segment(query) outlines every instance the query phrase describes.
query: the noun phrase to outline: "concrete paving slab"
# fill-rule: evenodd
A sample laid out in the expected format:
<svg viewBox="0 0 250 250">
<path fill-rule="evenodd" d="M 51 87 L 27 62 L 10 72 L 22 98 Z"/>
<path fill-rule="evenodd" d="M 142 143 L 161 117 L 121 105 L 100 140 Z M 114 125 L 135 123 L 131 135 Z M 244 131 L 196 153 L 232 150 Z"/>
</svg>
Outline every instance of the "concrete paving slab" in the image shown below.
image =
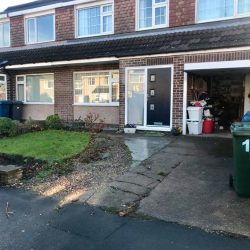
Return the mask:
<svg viewBox="0 0 250 250">
<path fill-rule="evenodd" d="M 139 174 L 128 172 L 128 173 L 121 176 L 116 179 L 118 181 L 123 182 L 130 183 L 138 185 L 145 187 L 146 187 L 155 182 L 155 179 L 153 179 L 149 177 Z"/>
<path fill-rule="evenodd" d="M 110 187 L 106 188 L 105 188 L 101 191 L 96 193 L 88 200 L 87 201 L 88 204 L 94 206 L 106 207 L 110 208 L 114 208 L 118 209 L 123 205 L 127 204 L 131 204 L 138 201 L 139 200 L 139 196 L 131 193 L 120 191 L 122 190 L 116 190 Z"/>
<path fill-rule="evenodd" d="M 124 139 L 126 145 L 127 145 L 131 152 L 133 161 L 132 167 L 136 167 L 137 166 L 143 161 L 151 156 L 160 150 L 165 147 L 171 142 L 171 138 L 166 136 L 162 137 L 144 136 L 136 135 L 132 135 L 134 136 L 125 136 Z"/>
<path fill-rule="evenodd" d="M 127 192 L 138 195 L 138 196 L 145 197 L 151 190 L 150 188 L 144 187 L 134 184 L 122 182 L 116 182 L 118 181 L 111 183 L 110 186 L 121 191 Z"/>
</svg>

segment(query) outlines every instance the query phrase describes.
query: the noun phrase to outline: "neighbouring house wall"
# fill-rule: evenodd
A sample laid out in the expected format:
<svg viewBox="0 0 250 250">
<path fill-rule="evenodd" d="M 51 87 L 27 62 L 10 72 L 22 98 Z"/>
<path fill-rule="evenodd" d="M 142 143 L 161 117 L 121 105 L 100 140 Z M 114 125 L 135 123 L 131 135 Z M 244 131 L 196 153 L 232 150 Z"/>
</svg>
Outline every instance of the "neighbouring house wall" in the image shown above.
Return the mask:
<svg viewBox="0 0 250 250">
<path fill-rule="evenodd" d="M 79 118 L 83 119 L 87 114 L 92 113 L 98 114 L 100 115 L 100 119 L 104 120 L 105 125 L 106 124 L 113 125 L 118 125 L 119 123 L 119 107 L 99 107 L 81 106 L 74 106 L 74 119 L 79 119 Z"/>
<path fill-rule="evenodd" d="M 23 120 L 28 120 L 29 118 L 33 118 L 31 119 L 36 120 L 41 121 L 39 120 L 44 120 L 50 115 L 54 115 L 54 105 L 43 105 L 27 104 L 23 106 L 23 117 L 22 115 Z"/>
</svg>

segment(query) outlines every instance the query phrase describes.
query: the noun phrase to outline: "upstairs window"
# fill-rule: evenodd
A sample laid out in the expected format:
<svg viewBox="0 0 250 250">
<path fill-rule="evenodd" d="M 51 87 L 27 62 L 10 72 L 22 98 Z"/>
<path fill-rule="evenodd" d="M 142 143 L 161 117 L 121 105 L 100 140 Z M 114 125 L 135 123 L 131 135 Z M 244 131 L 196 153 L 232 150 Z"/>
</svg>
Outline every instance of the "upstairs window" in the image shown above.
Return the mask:
<svg viewBox="0 0 250 250">
<path fill-rule="evenodd" d="M 106 5 L 101 5 L 82 8 L 77 9 L 77 32 L 76 36 L 78 37 L 82 37 L 100 35 L 110 34 L 113 33 L 114 26 L 113 21 L 114 14 L 113 13 L 113 4 L 104 4 Z"/>
<path fill-rule="evenodd" d="M 146 29 L 155 28 L 166 27 L 168 24 L 168 8 L 169 0 L 137 0 L 137 10 L 138 22 L 137 20 L 138 25 L 137 25 L 139 30 Z"/>
<path fill-rule="evenodd" d="M 29 44 L 39 43 L 53 41 L 55 40 L 55 20 L 54 14 L 49 14 L 45 15 L 32 17 L 26 19 L 26 43 Z"/>
<path fill-rule="evenodd" d="M 10 45 L 10 23 L 8 22 L 3 22 L 1 23 L 0 24 L 0 47 L 9 47 Z"/>
<path fill-rule="evenodd" d="M 198 13 L 198 21 L 202 22 L 203 21 L 210 21 L 224 19 L 235 17 L 245 16 L 250 14 L 250 0 L 198 0 L 198 9 L 197 7 Z"/>
</svg>

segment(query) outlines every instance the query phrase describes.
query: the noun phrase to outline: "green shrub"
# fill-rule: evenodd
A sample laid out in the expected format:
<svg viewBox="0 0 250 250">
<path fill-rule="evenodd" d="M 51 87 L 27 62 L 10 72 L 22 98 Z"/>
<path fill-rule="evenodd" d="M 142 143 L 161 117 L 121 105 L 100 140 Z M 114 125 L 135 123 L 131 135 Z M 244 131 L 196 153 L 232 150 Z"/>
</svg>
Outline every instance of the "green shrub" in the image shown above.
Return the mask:
<svg viewBox="0 0 250 250">
<path fill-rule="evenodd" d="M 54 129 L 58 130 L 63 128 L 63 124 L 62 121 L 58 115 L 56 114 L 57 115 L 52 115 L 47 117 L 45 123 L 47 128 L 50 129 Z"/>
<path fill-rule="evenodd" d="M 0 135 L 3 136 L 14 136 L 18 134 L 19 128 L 18 122 L 14 121 L 9 118 L 0 118 Z"/>
</svg>

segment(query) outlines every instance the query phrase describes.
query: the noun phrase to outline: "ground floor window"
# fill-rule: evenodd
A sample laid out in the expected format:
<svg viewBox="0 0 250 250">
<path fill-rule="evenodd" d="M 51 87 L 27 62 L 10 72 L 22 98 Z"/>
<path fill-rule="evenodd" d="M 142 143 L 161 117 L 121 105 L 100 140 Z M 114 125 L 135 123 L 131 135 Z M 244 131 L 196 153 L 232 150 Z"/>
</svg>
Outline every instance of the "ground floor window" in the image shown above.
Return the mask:
<svg viewBox="0 0 250 250">
<path fill-rule="evenodd" d="M 54 75 L 52 74 L 39 74 L 37 75 L 29 75 L 17 76 L 17 100 L 22 101 L 26 103 L 46 103 L 50 104 L 54 103 Z"/>
<path fill-rule="evenodd" d="M 7 98 L 7 84 L 6 75 L 4 75 L 0 74 L 0 100 L 6 100 Z"/>
<path fill-rule="evenodd" d="M 103 71 L 101 72 L 79 72 L 74 74 L 74 103 L 77 104 L 119 104 L 119 71 Z"/>
</svg>

